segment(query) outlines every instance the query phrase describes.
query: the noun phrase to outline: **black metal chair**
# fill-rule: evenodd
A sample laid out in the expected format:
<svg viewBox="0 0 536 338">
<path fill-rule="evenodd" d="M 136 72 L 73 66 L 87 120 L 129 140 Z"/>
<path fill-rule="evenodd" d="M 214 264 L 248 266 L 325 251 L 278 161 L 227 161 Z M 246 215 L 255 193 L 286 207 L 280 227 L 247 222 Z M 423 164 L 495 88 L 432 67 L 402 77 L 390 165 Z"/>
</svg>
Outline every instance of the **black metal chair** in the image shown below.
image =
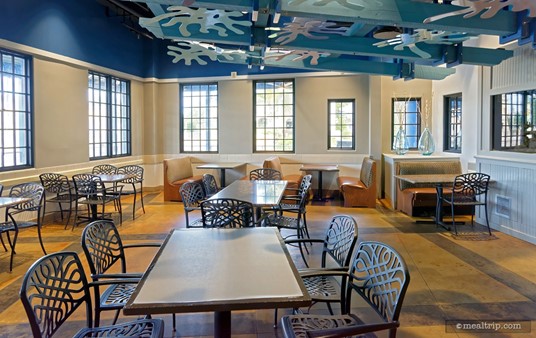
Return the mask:
<svg viewBox="0 0 536 338">
<path fill-rule="evenodd" d="M 34 338 L 49 338 L 54 336 L 60 328 L 74 312 L 85 304 L 87 328 L 80 329 L 73 337 L 129 337 L 152 338 L 164 337 L 164 322 L 159 319 L 147 319 L 132 321 L 110 326 L 93 327 L 92 312 L 92 302 L 90 288 L 94 287 L 96 283 L 88 283 L 81 261 L 75 252 L 59 252 L 43 256 L 33 264 L 24 276 L 20 291 L 20 297 L 28 318 Z M 114 280 L 107 283 L 113 284 Z"/>
<path fill-rule="evenodd" d="M 485 217 L 489 235 L 491 235 L 488 216 L 487 203 L 487 199 L 490 176 L 482 173 L 466 173 L 468 174 L 457 175 L 449 194 L 443 194 L 442 199 L 445 203 L 451 205 L 451 210 L 452 224 L 455 230 L 455 234 L 458 235 L 456 224 L 454 211 L 456 206 L 472 207 L 471 220 L 472 226 L 476 207 L 479 206 L 484 206 Z"/>
<path fill-rule="evenodd" d="M 110 279 L 123 280 L 123 282 L 110 285 L 106 285 L 106 289 L 101 292 L 101 286 L 95 285 L 95 326 L 99 326 L 101 311 L 115 310 L 116 312 L 113 322 L 115 324 L 119 315 L 119 313 L 135 290 L 142 273 L 127 273 L 127 264 L 125 250 L 131 248 L 154 247 L 160 247 L 161 243 L 145 243 L 123 244 L 119 232 L 112 221 L 104 220 L 99 220 L 91 223 L 86 226 L 82 234 L 81 244 L 89 265 L 91 276 L 94 282 Z M 120 265 L 120 273 L 108 273 L 109 269 L 116 264 Z"/>
<path fill-rule="evenodd" d="M 306 224 L 303 220 L 303 216 L 306 211 L 306 207 L 311 181 L 305 183 L 303 189 L 300 194 L 300 198 L 297 209 L 293 210 L 284 210 L 272 209 L 271 211 L 264 209 L 264 213 L 262 221 L 265 226 L 275 226 L 281 231 L 282 229 L 293 230 L 297 233 L 283 237 L 287 239 L 291 237 L 303 238 L 310 237 Z M 286 215 L 286 212 L 290 212 L 292 216 Z M 302 244 L 298 243 L 301 251 L 302 249 Z"/>
<path fill-rule="evenodd" d="M 347 215 L 338 215 L 333 217 L 325 233 L 325 238 L 300 239 L 286 240 L 285 243 L 289 245 L 294 245 L 298 243 L 320 243 L 323 245 L 320 263 L 320 269 L 328 269 L 339 268 L 347 270 L 349 266 L 352 253 L 358 238 L 358 227 L 354 218 Z M 302 278 L 307 290 L 313 301 L 313 305 L 320 302 L 326 303 L 330 314 L 334 314 L 331 303 L 341 303 L 342 297 L 340 290 L 340 278 L 332 276 L 323 276 L 305 277 Z M 301 250 L 301 256 L 306 267 L 310 267 L 308 261 Z M 310 270 L 300 270 L 300 275 L 309 273 Z M 319 272 L 319 267 L 314 269 Z M 276 321 L 277 319 L 277 308 L 276 310 Z"/>
<path fill-rule="evenodd" d="M 362 242 L 353 254 L 348 271 L 328 270 L 311 271 L 308 277 L 319 276 L 339 276 L 343 278 L 341 286 L 342 302 L 342 315 L 324 315 L 300 314 L 284 316 L 281 321 L 285 337 L 342 337 L 362 335 L 383 330 L 389 330 L 389 337 L 395 337 L 397 329 L 400 325 L 398 321 L 404 297 L 410 280 L 410 276 L 403 258 L 392 248 L 385 244 L 377 242 Z M 351 313 L 351 303 L 353 295 L 359 295 L 379 316 L 378 322 L 363 321 L 356 315 Z"/>
<path fill-rule="evenodd" d="M 196 182 L 187 182 L 182 184 L 179 190 L 180 195 L 183 203 L 185 216 L 186 220 L 186 228 L 199 227 L 203 227 L 203 222 L 202 218 L 198 218 L 193 220 L 190 219 L 190 213 L 192 212 L 201 214 L 201 209 L 200 205 L 202 201 L 204 201 L 206 197 L 204 188 L 200 183 Z"/>
<path fill-rule="evenodd" d="M 260 169 L 255 169 L 251 171 L 249 176 L 250 180 L 281 180 L 282 177 L 281 172 L 275 169 L 265 168 L 258 168 Z"/>
<path fill-rule="evenodd" d="M 254 209 L 252 203 L 234 199 L 214 199 L 201 202 L 201 206 L 203 225 L 206 228 L 231 228 L 254 227 L 255 223 Z"/>
<path fill-rule="evenodd" d="M 39 176 L 42 185 L 45 190 L 45 202 L 43 208 L 43 218 L 46 213 L 46 206 L 50 203 L 57 204 L 59 208 L 62 222 L 64 219 L 64 212 L 63 205 L 67 204 L 69 208 L 65 225 L 66 229 L 72 214 L 73 205 L 76 201 L 76 194 L 74 190 L 74 187 L 68 177 L 64 175 L 55 173 L 44 173 Z"/>
<path fill-rule="evenodd" d="M 93 167 L 92 170 L 92 174 L 96 175 L 101 174 L 112 175 L 117 173 L 118 168 L 112 165 L 108 164 L 101 164 L 103 165 L 98 165 Z"/>
<path fill-rule="evenodd" d="M 0 224 L 0 239 L 5 250 L 7 251 L 3 238 L 3 233 L 7 233 L 7 239 L 11 250 L 10 263 L 10 271 L 12 271 L 14 254 L 19 232 L 21 228 L 37 227 L 38 237 L 43 252 L 46 256 L 46 251 L 43 242 L 41 233 L 42 223 L 42 216 L 41 209 L 43 204 L 44 192 L 43 186 L 37 183 L 23 183 L 11 187 L 8 197 L 15 197 L 29 199 L 23 202 L 6 208 L 5 215 L 5 221 Z M 10 233 L 13 233 L 13 239 L 11 239 Z"/>
<path fill-rule="evenodd" d="M 73 225 L 73 230 L 76 225 L 84 222 L 93 221 L 99 218 L 98 208 L 100 205 L 101 208 L 100 219 L 106 219 L 106 204 L 113 203 L 115 208 L 117 204 L 119 214 L 120 224 L 122 223 L 122 217 L 121 194 L 123 187 L 122 185 L 116 185 L 106 188 L 103 183 L 100 177 L 92 174 L 77 174 L 72 177 L 74 184 L 76 197 L 77 201 L 75 209 L 75 221 Z M 90 213 L 90 216 L 80 216 L 78 213 L 78 204 L 87 205 Z M 77 219 L 83 219 L 80 221 Z"/>
<path fill-rule="evenodd" d="M 203 174 L 203 176 L 202 181 L 205 192 L 205 194 L 207 198 L 212 196 L 216 194 L 220 190 L 218 186 L 217 185 L 216 180 L 214 176 L 210 174 Z"/>
<path fill-rule="evenodd" d="M 143 188 L 144 170 L 142 166 L 136 165 L 127 165 L 117 168 L 117 174 L 121 174 L 128 175 L 128 178 L 124 179 L 119 183 L 126 184 L 130 184 L 132 187 L 132 189 L 123 190 L 121 193 L 123 195 L 134 195 L 133 206 L 133 219 L 135 218 L 136 208 L 136 201 L 139 187 L 139 192 L 143 213 L 145 213 L 143 195 Z"/>
<path fill-rule="evenodd" d="M 302 212 L 303 222 L 306 229 L 307 229 L 306 208 L 302 209 L 300 205 L 301 195 L 303 191 L 306 187 L 310 187 L 312 178 L 312 175 L 308 174 L 303 176 L 300 185 L 297 189 L 288 188 L 284 191 L 286 192 L 290 190 L 296 193 L 292 195 L 283 195 L 281 202 L 279 205 L 273 207 L 272 209 L 277 211 L 281 213 L 284 212 L 290 212 L 297 213 Z M 307 195 L 307 199 L 305 202 L 306 205 L 308 200 L 308 196 Z"/>
</svg>

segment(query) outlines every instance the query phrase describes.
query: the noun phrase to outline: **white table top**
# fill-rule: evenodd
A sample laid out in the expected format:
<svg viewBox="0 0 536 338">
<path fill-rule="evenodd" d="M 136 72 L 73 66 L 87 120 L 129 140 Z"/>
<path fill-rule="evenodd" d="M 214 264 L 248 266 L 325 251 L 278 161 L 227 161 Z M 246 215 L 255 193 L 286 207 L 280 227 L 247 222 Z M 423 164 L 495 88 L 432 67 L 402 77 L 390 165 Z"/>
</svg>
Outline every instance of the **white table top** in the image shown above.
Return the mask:
<svg viewBox="0 0 536 338">
<path fill-rule="evenodd" d="M 279 204 L 287 184 L 287 181 L 271 180 L 237 180 L 232 183 L 216 194 L 208 199 L 231 198 L 249 202 L 256 206 L 270 206 Z"/>
<path fill-rule="evenodd" d="M 410 175 L 395 175 L 394 177 L 400 180 L 406 181 L 413 184 L 421 183 L 442 184 L 449 183 L 453 183 L 455 177 L 459 174 L 414 174 Z"/>
<path fill-rule="evenodd" d="M 0 208 L 8 207 L 16 205 L 22 203 L 27 202 L 31 200 L 30 198 L 22 197 L 0 197 Z"/>
<path fill-rule="evenodd" d="M 304 164 L 300 167 L 300 171 L 339 171 L 338 165 L 326 164 Z"/>
<path fill-rule="evenodd" d="M 208 163 L 200 165 L 199 165 L 195 168 L 199 169 L 232 169 L 246 164 L 247 163 L 239 162 L 220 162 L 218 163 Z"/>
<path fill-rule="evenodd" d="M 310 298 L 282 241 L 276 228 L 242 228 L 240 229 L 177 229 L 172 231 L 124 309 L 124 314 L 133 314 L 210 311 L 268 308 L 283 306 L 292 307 L 310 303 Z"/>
</svg>

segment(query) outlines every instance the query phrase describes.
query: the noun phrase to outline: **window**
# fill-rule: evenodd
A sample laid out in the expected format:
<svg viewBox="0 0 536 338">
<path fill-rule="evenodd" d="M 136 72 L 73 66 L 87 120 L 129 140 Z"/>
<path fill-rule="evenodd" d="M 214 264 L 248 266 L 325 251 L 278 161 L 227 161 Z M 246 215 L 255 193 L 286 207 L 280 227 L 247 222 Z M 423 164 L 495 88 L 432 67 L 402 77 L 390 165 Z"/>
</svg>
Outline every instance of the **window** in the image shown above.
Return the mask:
<svg viewBox="0 0 536 338">
<path fill-rule="evenodd" d="M 444 97 L 445 125 L 444 124 L 445 131 L 444 150 L 451 152 L 461 152 L 462 142 L 462 93 L 451 95 Z"/>
<path fill-rule="evenodd" d="M 524 91 L 497 95 L 493 97 L 493 116 L 494 120 L 493 139 L 493 149 L 498 150 L 536 153 L 536 90 Z"/>
<path fill-rule="evenodd" d="M 89 159 L 109 158 L 113 157 L 128 156 L 131 154 L 131 120 L 130 97 L 130 81 L 125 80 L 108 75 L 93 72 L 89 72 L 88 77 L 89 124 Z"/>
<path fill-rule="evenodd" d="M 393 98 L 392 103 L 392 117 L 393 125 L 392 123 L 391 144 L 393 144 L 395 135 L 400 128 L 404 129 L 409 148 L 416 150 L 418 147 L 418 141 L 420 137 L 421 123 L 420 110 L 421 98 Z"/>
<path fill-rule="evenodd" d="M 218 152 L 218 87 L 216 83 L 208 84 L 181 84 L 181 152 Z"/>
<path fill-rule="evenodd" d="M 330 99 L 328 102 L 328 123 L 329 127 L 328 134 L 328 149 L 353 150 L 355 149 L 355 138 L 354 134 L 355 128 L 354 118 L 355 114 L 355 100 L 351 99 Z"/>
<path fill-rule="evenodd" d="M 277 81 L 254 81 L 254 124 L 255 122 L 254 135 L 255 142 L 254 149 L 255 152 L 294 152 L 294 81 L 290 80 L 279 80 Z"/>
<path fill-rule="evenodd" d="M 0 114 L 0 170 L 11 170 L 19 168 L 26 168 L 33 165 L 32 152 L 32 130 L 33 120 L 31 86 L 31 57 L 0 49 Z"/>
</svg>

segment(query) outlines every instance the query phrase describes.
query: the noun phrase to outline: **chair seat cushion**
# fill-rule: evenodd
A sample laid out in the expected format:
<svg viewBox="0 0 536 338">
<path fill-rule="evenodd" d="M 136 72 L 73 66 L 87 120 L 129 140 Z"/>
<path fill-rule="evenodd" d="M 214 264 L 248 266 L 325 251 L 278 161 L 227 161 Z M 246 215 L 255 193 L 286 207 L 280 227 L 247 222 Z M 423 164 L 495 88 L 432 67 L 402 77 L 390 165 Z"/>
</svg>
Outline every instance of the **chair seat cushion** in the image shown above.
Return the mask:
<svg viewBox="0 0 536 338">
<path fill-rule="evenodd" d="M 79 331 L 73 338 L 100 337 L 151 337 L 149 338 L 163 337 L 164 331 L 164 322 L 160 319 L 144 319 L 122 323 L 114 325 L 91 328 L 85 328 Z"/>
<path fill-rule="evenodd" d="M 126 303 L 131 296 L 134 292 L 137 286 L 137 283 L 126 283 L 122 284 L 114 284 L 108 287 L 101 296 L 101 308 L 123 308 Z"/>
<path fill-rule="evenodd" d="M 307 331 L 323 329 L 330 329 L 344 327 L 349 327 L 363 324 L 363 322 L 357 317 L 353 315 L 343 315 L 337 316 L 304 314 L 302 315 L 296 315 L 284 316 L 281 321 L 285 337 L 290 338 L 294 337 L 299 338 L 308 338 Z"/>
<path fill-rule="evenodd" d="M 314 302 L 340 302 L 341 298 L 340 291 L 341 286 L 338 280 L 332 276 L 311 276 L 307 277 L 303 276 L 302 279 L 307 290 L 313 301 Z"/>
<path fill-rule="evenodd" d="M 196 175 L 194 176 L 185 178 L 171 182 L 172 185 L 175 185 L 180 186 L 185 183 L 188 182 L 201 182 L 202 180 L 202 175 Z"/>
</svg>

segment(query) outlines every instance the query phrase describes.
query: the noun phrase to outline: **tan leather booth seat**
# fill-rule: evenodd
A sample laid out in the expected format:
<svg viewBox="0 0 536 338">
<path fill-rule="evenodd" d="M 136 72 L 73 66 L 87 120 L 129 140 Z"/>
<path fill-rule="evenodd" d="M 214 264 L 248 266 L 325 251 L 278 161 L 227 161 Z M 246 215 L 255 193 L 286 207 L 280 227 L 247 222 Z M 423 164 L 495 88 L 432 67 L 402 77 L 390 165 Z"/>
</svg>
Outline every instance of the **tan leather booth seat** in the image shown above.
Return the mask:
<svg viewBox="0 0 536 338">
<path fill-rule="evenodd" d="M 434 184 L 414 184 L 401 180 L 397 180 L 397 209 L 410 216 L 430 216 L 434 214 L 437 201 L 437 194 Z M 462 174 L 461 165 L 460 160 L 449 160 L 447 161 L 406 161 L 397 163 L 395 170 L 396 175 L 440 174 Z"/>
<path fill-rule="evenodd" d="M 376 204 L 377 191 L 376 174 L 376 165 L 375 161 L 367 157 L 363 159 L 360 171 L 360 177 L 344 176 L 339 176 L 337 179 L 338 185 L 343 197 L 345 207 L 364 207 L 375 208 Z"/>
<path fill-rule="evenodd" d="M 268 168 L 278 170 L 282 176 L 282 180 L 287 180 L 287 188 L 296 189 L 298 188 L 301 182 L 303 176 L 299 174 L 295 174 L 285 175 L 283 173 L 281 164 L 279 156 L 273 156 L 266 159 L 263 163 L 263 168 Z"/>
<path fill-rule="evenodd" d="M 179 192 L 180 187 L 185 183 L 193 181 L 202 183 L 202 175 L 195 175 L 194 177 L 190 157 L 180 157 L 182 158 L 165 159 L 163 163 L 164 175 L 164 201 L 182 201 Z"/>
</svg>

